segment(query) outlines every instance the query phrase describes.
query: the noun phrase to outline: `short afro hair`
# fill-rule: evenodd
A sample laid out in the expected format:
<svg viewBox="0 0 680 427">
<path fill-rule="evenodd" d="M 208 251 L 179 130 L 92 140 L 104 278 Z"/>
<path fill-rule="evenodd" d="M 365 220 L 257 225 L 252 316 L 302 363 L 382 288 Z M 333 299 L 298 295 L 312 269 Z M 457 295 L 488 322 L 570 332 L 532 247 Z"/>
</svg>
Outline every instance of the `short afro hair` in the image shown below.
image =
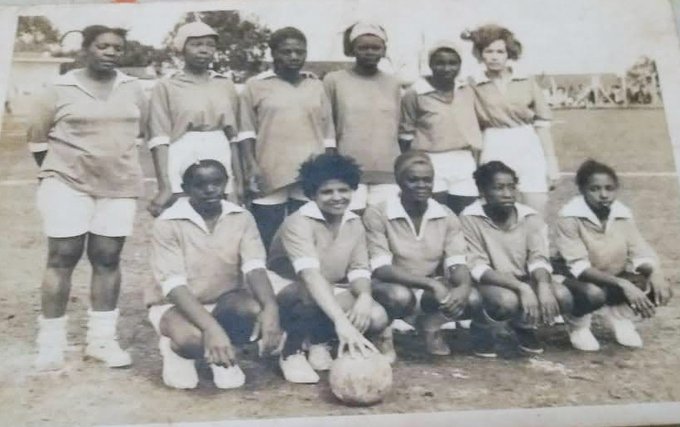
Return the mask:
<svg viewBox="0 0 680 427">
<path fill-rule="evenodd" d="M 339 180 L 349 185 L 352 190 L 357 190 L 361 177 L 361 170 L 358 164 L 352 157 L 335 154 L 328 154 L 324 153 L 310 158 L 303 163 L 299 169 L 299 179 L 305 196 L 312 199 L 322 184 L 330 180 Z"/>
<path fill-rule="evenodd" d="M 228 173 L 224 165 L 220 161 L 213 159 L 203 159 L 191 164 L 184 172 L 182 176 L 182 181 L 183 185 L 193 185 L 196 173 L 199 169 L 204 168 L 214 168 L 219 170 L 221 174 L 225 177 L 225 181 L 228 181 L 229 178 Z"/>
<path fill-rule="evenodd" d="M 472 53 L 478 61 L 482 61 L 482 52 L 492 43 L 498 40 L 504 40 L 509 60 L 518 60 L 522 53 L 522 44 L 516 38 L 513 32 L 503 27 L 492 24 L 488 24 L 471 31 L 464 31 L 461 35 L 461 39 L 473 42 L 473 48 Z"/>
<path fill-rule="evenodd" d="M 302 31 L 294 27 L 284 27 L 272 33 L 269 39 L 268 44 L 269 48 L 273 51 L 277 49 L 280 44 L 284 41 L 288 39 L 295 39 L 307 44 L 307 40 L 306 37 Z"/>
<path fill-rule="evenodd" d="M 476 171 L 473 174 L 476 185 L 480 192 L 486 189 L 493 184 L 494 177 L 500 173 L 505 173 L 512 176 L 515 183 L 519 183 L 519 179 L 515 171 L 504 163 L 500 161 L 491 161 L 478 167 Z"/>
<path fill-rule="evenodd" d="M 127 30 L 120 28 L 115 28 L 102 25 L 92 25 L 87 27 L 82 30 L 82 37 L 83 35 L 81 46 L 83 50 L 89 48 L 99 35 L 104 34 L 111 33 L 116 35 L 120 37 L 126 42 Z"/>
<path fill-rule="evenodd" d="M 576 184 L 579 190 L 583 190 L 587 185 L 588 181 L 592 175 L 600 173 L 608 175 L 612 178 L 618 188 L 619 180 L 617 175 L 613 168 L 603 163 L 591 159 L 587 159 L 578 168 L 575 179 Z"/>
</svg>

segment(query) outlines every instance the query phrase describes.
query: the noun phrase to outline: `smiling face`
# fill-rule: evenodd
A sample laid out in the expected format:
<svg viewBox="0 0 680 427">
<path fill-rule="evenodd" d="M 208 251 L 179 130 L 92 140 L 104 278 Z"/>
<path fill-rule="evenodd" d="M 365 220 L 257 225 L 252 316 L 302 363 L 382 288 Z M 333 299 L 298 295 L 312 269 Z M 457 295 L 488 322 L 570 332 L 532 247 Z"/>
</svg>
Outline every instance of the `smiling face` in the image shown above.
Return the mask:
<svg viewBox="0 0 680 427">
<path fill-rule="evenodd" d="M 517 184 L 513 175 L 506 172 L 497 172 L 494 176 L 492 182 L 487 186 L 481 190 L 482 196 L 490 208 L 508 208 L 513 207 L 516 201 L 517 193 Z"/>
<path fill-rule="evenodd" d="M 366 34 L 358 37 L 352 42 L 353 52 L 357 65 L 366 68 L 376 68 L 381 59 L 385 56 L 386 48 L 384 41 L 379 37 L 374 35 Z"/>
<path fill-rule="evenodd" d="M 507 47 L 505 41 L 500 39 L 493 42 L 483 49 L 482 54 L 482 61 L 489 71 L 500 71 L 505 70 L 508 59 Z"/>
<path fill-rule="evenodd" d="M 202 37 L 191 37 L 187 39 L 183 51 L 184 61 L 193 69 L 207 69 L 212 61 L 217 48 L 217 39 L 213 36 L 204 36 Z"/>
<path fill-rule="evenodd" d="M 461 60 L 459 55 L 454 51 L 447 49 L 439 49 L 430 57 L 430 68 L 432 72 L 432 76 L 435 80 L 449 83 L 450 84 L 454 82 L 460 71 L 461 65 Z"/>
<path fill-rule="evenodd" d="M 110 32 L 99 34 L 85 50 L 86 56 L 86 63 L 88 68 L 95 71 L 100 72 L 113 71 L 117 66 L 124 53 L 125 47 L 125 39 L 119 35 Z"/>
<path fill-rule="evenodd" d="M 271 52 L 274 64 L 276 69 L 283 72 L 298 72 L 305 64 L 307 53 L 307 47 L 305 42 L 301 40 L 293 38 L 287 38 L 278 44 L 278 46 Z"/>
<path fill-rule="evenodd" d="M 223 198 L 225 189 L 227 184 L 227 177 L 222 169 L 211 165 L 197 167 L 193 172 L 192 177 L 189 181 L 182 184 L 183 191 L 189 196 L 190 203 L 197 209 L 206 211 L 214 209 L 220 205 Z"/>
<path fill-rule="evenodd" d="M 606 173 L 593 173 L 588 179 L 585 186 L 579 190 L 584 197 L 586 202 L 596 214 L 607 214 L 612 204 L 616 199 L 618 189 L 618 185 L 612 176 Z"/>
<path fill-rule="evenodd" d="M 332 179 L 324 182 L 319 186 L 312 199 L 323 213 L 330 216 L 342 216 L 347 209 L 350 203 L 353 191 L 349 184 L 337 179 Z"/>
<path fill-rule="evenodd" d="M 426 202 L 432 195 L 434 179 L 434 171 L 432 165 L 425 162 L 419 162 L 411 165 L 404 171 L 398 179 L 398 184 L 401 190 L 402 200 L 414 202 Z"/>
</svg>

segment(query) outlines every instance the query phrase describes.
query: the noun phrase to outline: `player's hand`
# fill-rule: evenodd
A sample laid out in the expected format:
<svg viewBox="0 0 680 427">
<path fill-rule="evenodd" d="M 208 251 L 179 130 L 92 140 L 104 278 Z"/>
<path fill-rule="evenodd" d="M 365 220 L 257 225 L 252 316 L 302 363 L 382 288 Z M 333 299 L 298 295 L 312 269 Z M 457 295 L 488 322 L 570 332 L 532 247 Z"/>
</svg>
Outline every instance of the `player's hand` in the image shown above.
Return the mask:
<svg viewBox="0 0 680 427">
<path fill-rule="evenodd" d="M 265 307 L 260 313 L 257 319 L 252 333 L 251 340 L 259 338 L 258 347 L 260 357 L 274 355 L 280 352 L 283 339 L 283 332 L 280 326 L 278 309 L 274 308 Z"/>
<path fill-rule="evenodd" d="M 170 189 L 161 189 L 151 201 L 147 208 L 148 212 L 155 217 L 159 216 L 163 211 L 175 202 L 177 197 L 174 195 Z"/>
<path fill-rule="evenodd" d="M 629 305 L 636 313 L 641 315 L 644 318 L 649 318 L 653 317 L 655 313 L 654 304 L 648 299 L 646 294 L 631 282 L 625 279 L 619 279 L 619 284 Z"/>
<path fill-rule="evenodd" d="M 224 331 L 219 324 L 204 331 L 203 336 L 203 341 L 205 352 L 205 358 L 207 363 L 225 367 L 228 367 L 236 364 L 236 356 L 231 342 L 225 331 Z"/>
<path fill-rule="evenodd" d="M 370 293 L 362 293 L 357 298 L 352 308 L 346 313 L 349 320 L 357 329 L 357 330 L 363 334 L 368 328 L 370 326 L 372 306 L 373 304 L 373 299 Z"/>
<path fill-rule="evenodd" d="M 341 319 L 335 322 L 335 329 L 339 340 L 338 355 L 340 356 L 347 354 L 351 357 L 355 357 L 359 355 L 366 357 L 374 352 L 378 352 L 375 346 L 362 335 L 357 328 L 356 329 L 348 319 Z"/>
<path fill-rule="evenodd" d="M 537 283 L 537 296 L 540 307 L 540 317 L 543 324 L 550 325 L 554 324 L 554 318 L 560 314 L 559 305 L 552 290 L 551 283 Z"/>
<path fill-rule="evenodd" d="M 452 319 L 456 319 L 462 316 L 467 304 L 469 296 L 471 291 L 471 287 L 465 286 L 458 286 L 450 289 L 448 293 L 444 299 L 440 301 L 440 308 L 446 316 Z"/>
<path fill-rule="evenodd" d="M 539 301 L 536 295 L 529 285 L 524 284 L 522 285 L 527 285 L 520 288 L 519 297 L 523 315 L 525 320 L 531 324 L 536 324 L 540 318 Z"/>
<path fill-rule="evenodd" d="M 662 279 L 651 280 L 650 284 L 654 294 L 654 303 L 657 307 L 667 305 L 673 295 L 672 290 L 668 283 L 665 279 L 661 278 Z"/>
</svg>

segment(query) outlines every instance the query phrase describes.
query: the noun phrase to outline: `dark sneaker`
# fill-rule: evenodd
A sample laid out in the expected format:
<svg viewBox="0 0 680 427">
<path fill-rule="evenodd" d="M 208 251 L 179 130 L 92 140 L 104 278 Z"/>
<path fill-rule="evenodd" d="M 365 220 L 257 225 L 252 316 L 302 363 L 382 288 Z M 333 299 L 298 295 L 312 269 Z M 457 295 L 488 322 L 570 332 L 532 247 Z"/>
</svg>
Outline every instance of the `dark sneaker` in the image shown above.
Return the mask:
<svg viewBox="0 0 680 427">
<path fill-rule="evenodd" d="M 515 332 L 518 341 L 518 345 L 521 350 L 533 354 L 541 354 L 545 351 L 542 344 L 537 338 L 535 329 L 513 328 Z"/>
<path fill-rule="evenodd" d="M 470 326 L 470 336 L 474 354 L 479 357 L 484 358 L 496 358 L 497 354 L 495 348 L 495 342 L 492 329 L 487 327 L 486 328 L 479 325 L 474 322 L 472 322 Z"/>
</svg>

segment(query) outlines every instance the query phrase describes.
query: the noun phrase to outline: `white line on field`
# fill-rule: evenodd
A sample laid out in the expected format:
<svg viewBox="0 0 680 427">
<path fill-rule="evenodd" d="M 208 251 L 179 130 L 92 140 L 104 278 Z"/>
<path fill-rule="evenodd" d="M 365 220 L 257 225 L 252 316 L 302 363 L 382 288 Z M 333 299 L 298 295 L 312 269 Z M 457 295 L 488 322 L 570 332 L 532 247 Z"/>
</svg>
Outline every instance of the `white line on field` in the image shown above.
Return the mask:
<svg viewBox="0 0 680 427">
<path fill-rule="evenodd" d="M 627 177 L 676 177 L 679 175 L 675 172 L 617 172 L 618 176 Z M 5 187 L 32 185 L 37 185 L 37 179 L 9 179 L 0 181 L 0 186 Z M 575 172 L 561 172 L 560 176 L 575 176 Z M 156 182 L 156 178 L 144 178 L 144 182 Z"/>
</svg>

